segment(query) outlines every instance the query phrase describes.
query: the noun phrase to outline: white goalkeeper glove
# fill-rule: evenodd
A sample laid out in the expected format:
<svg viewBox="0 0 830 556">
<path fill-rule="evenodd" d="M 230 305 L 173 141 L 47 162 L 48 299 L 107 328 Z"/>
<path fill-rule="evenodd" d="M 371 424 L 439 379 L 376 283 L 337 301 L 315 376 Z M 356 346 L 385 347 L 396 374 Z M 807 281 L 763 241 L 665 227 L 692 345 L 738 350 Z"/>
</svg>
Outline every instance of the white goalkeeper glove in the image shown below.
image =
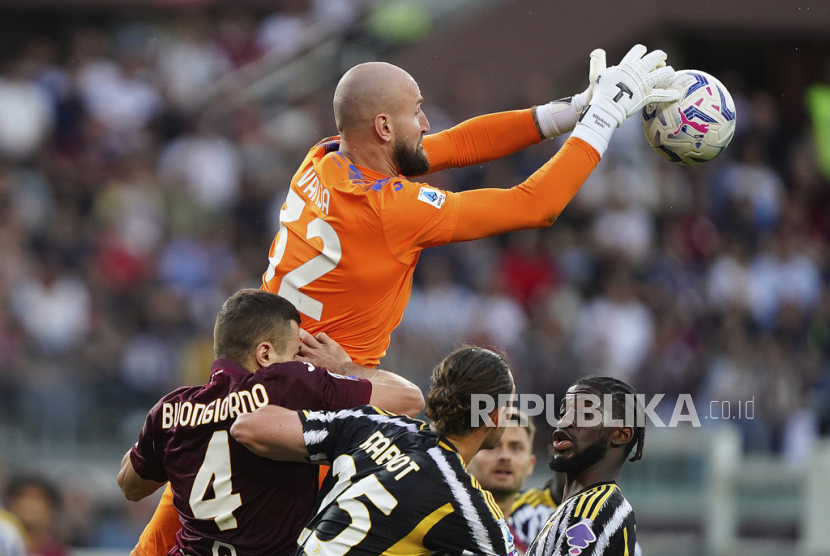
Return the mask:
<svg viewBox="0 0 830 556">
<path fill-rule="evenodd" d="M 613 66 L 600 73 L 593 87 L 592 98 L 579 117 L 573 136 L 581 138 L 590 144 L 602 155 L 607 148 L 609 140 L 615 129 L 628 117 L 640 111 L 646 104 L 654 102 L 671 102 L 679 99 L 681 92 L 674 89 L 662 89 L 658 86 L 674 76 L 674 70 L 669 66 L 665 66 L 666 54 L 659 49 L 646 54 L 647 50 L 644 45 L 635 45 L 626 55 L 618 66 Z"/>
<path fill-rule="evenodd" d="M 600 73 L 606 69 L 606 52 L 602 49 L 596 49 L 590 53 L 589 86 L 585 91 L 576 95 L 553 101 L 547 104 L 536 107 L 536 115 L 540 131 L 547 140 L 572 131 L 583 108 L 590 103 L 594 84 Z"/>
</svg>

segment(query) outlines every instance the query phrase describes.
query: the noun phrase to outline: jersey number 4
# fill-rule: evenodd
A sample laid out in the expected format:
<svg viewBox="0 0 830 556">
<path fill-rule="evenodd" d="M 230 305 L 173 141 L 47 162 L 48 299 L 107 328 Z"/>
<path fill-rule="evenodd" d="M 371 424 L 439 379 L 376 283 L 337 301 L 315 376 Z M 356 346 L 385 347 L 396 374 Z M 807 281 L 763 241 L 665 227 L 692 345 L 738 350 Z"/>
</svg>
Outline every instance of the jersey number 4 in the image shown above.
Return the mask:
<svg viewBox="0 0 830 556">
<path fill-rule="evenodd" d="M 320 238 L 323 245 L 322 252 L 318 255 L 284 274 L 281 280 L 278 294 L 288 300 L 302 313 L 316 320 L 322 320 L 323 303 L 299 291 L 299 290 L 337 267 L 342 256 L 342 250 L 340 240 L 334 228 L 326 221 L 318 217 L 307 223 L 306 239 Z M 285 254 L 288 238 L 287 224 L 299 220 L 305 207 L 305 202 L 293 189 L 289 189 L 284 208 L 280 212 L 280 225 L 277 242 L 273 254 L 269 259 L 269 266 L 265 276 L 266 283 L 274 278 L 277 268 Z"/>
<path fill-rule="evenodd" d="M 195 477 L 189 500 L 193 516 L 198 519 L 213 519 L 220 530 L 224 531 L 237 528 L 237 521 L 232 512 L 242 504 L 241 495 L 232 493 L 230 454 L 227 431 L 215 431 L 209 443 L 204 460 Z M 213 486 L 213 497 L 206 499 L 211 481 Z"/>
</svg>

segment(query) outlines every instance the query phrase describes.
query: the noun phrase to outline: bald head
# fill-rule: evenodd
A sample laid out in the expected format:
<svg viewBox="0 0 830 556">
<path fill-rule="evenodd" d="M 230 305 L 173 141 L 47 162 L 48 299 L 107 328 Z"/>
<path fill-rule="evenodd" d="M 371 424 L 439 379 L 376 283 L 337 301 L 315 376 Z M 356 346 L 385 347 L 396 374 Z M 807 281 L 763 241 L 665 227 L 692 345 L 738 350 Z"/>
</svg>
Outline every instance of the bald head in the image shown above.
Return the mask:
<svg viewBox="0 0 830 556">
<path fill-rule="evenodd" d="M 396 66 L 383 62 L 370 62 L 353 66 L 340 80 L 335 91 L 333 104 L 337 128 L 342 134 L 363 129 L 369 131 L 377 114 L 381 113 L 396 114 L 399 110 L 405 98 L 414 92 L 420 94 L 416 82 L 407 72 Z"/>
</svg>

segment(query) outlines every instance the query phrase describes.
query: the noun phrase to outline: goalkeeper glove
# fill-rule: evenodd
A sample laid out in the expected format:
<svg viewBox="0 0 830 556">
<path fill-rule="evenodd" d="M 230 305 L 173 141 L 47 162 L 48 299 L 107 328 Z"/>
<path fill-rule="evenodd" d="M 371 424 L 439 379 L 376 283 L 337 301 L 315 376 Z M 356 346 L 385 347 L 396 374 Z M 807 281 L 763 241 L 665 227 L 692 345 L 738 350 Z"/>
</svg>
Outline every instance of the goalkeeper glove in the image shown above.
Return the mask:
<svg viewBox="0 0 830 556">
<path fill-rule="evenodd" d="M 585 91 L 576 95 L 553 101 L 547 104 L 536 107 L 536 116 L 540 131 L 545 138 L 549 139 L 572 131 L 582 110 L 591 100 L 594 83 L 601 72 L 606 69 L 606 55 L 604 49 L 596 49 L 590 53 L 589 86 Z"/>
<path fill-rule="evenodd" d="M 593 146 L 602 155 L 607 148 L 610 137 L 615 129 L 628 117 L 640 111 L 646 104 L 654 102 L 671 102 L 679 99 L 681 92 L 674 89 L 659 89 L 659 85 L 673 77 L 675 71 L 669 66 L 665 66 L 666 54 L 659 49 L 646 54 L 647 48 L 641 45 L 635 45 L 626 55 L 618 66 L 613 66 L 601 72 L 593 88 L 592 98 L 579 117 L 573 136 L 579 137 Z"/>
</svg>

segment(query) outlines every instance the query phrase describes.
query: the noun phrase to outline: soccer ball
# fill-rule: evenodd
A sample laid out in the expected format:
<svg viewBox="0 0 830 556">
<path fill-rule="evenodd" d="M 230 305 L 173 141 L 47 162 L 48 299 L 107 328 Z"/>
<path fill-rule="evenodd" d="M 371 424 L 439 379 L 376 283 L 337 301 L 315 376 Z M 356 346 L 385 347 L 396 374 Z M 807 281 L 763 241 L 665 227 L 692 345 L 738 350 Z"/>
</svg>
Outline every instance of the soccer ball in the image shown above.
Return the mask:
<svg viewBox="0 0 830 556">
<path fill-rule="evenodd" d="M 649 144 L 663 157 L 678 164 L 689 165 L 701 164 L 715 158 L 727 147 L 735 133 L 736 111 L 733 99 L 722 83 L 710 74 L 696 70 L 680 70 L 663 87 L 680 90 L 682 94 L 680 100 L 669 103 L 651 103 L 645 106 L 642 112 L 644 133 Z"/>
</svg>

